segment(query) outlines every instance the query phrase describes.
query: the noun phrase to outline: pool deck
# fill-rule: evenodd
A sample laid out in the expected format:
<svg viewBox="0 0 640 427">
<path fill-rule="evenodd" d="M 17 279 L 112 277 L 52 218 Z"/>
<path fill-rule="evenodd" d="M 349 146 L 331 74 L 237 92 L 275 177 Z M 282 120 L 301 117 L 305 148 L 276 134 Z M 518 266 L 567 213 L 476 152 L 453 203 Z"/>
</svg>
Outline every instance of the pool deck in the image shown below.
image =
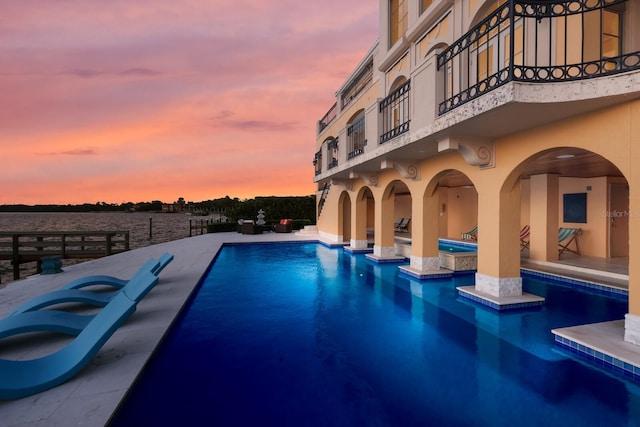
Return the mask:
<svg viewBox="0 0 640 427">
<path fill-rule="evenodd" d="M 197 236 L 151 246 L 66 267 L 62 273 L 50 275 L 37 275 L 7 284 L 0 291 L 0 318 L 6 317 L 21 303 L 44 292 L 57 289 L 74 279 L 92 274 L 107 274 L 125 278 L 131 277 L 150 257 L 158 257 L 165 252 L 174 253 L 174 260 L 159 274 L 160 282 L 138 305 L 136 312 L 106 343 L 90 364 L 77 375 L 62 385 L 35 395 L 11 401 L 0 401 L 0 424 L 7 426 L 67 426 L 76 425 L 99 426 L 106 424 L 178 313 L 224 243 L 292 241 L 317 241 L 317 235 L 299 235 L 292 233 L 266 233 L 262 235 L 244 235 L 236 233 L 220 233 Z M 67 343 L 69 339 L 44 340 L 33 335 L 0 340 L 0 355 L 5 358 L 23 360 L 46 354 Z"/>
<path fill-rule="evenodd" d="M 160 275 L 160 283 L 145 297 L 132 317 L 110 338 L 90 364 L 77 375 L 65 383 L 48 391 L 13 401 L 0 401 L 0 415 L 3 426 L 58 426 L 81 425 L 97 426 L 106 424 L 131 386 L 187 299 L 211 263 L 214 256 L 225 243 L 273 242 L 284 241 L 318 241 L 318 234 L 289 233 L 285 234 L 267 233 L 260 235 L 244 235 L 236 233 L 219 233 L 202 235 L 155 245 L 67 267 L 60 274 L 32 276 L 0 287 L 0 318 L 6 317 L 21 303 L 44 292 L 57 289 L 74 279 L 93 274 L 107 274 L 125 278 L 130 277 L 151 257 L 158 257 L 165 252 L 174 253 L 174 259 Z M 625 360 L 640 360 L 640 349 L 622 341 L 624 322 L 617 321 L 579 327 L 574 333 L 579 334 L 580 342 L 591 344 Z M 48 339 L 44 336 L 28 335 L 0 341 L 0 357 L 25 360 L 49 353 L 67 343 L 69 339 Z M 567 276 L 571 276 L 571 267 L 562 267 Z M 590 272 L 580 269 L 579 273 L 582 277 Z M 537 268 L 533 263 L 526 268 Z M 622 286 L 616 277 L 616 286 Z"/>
</svg>

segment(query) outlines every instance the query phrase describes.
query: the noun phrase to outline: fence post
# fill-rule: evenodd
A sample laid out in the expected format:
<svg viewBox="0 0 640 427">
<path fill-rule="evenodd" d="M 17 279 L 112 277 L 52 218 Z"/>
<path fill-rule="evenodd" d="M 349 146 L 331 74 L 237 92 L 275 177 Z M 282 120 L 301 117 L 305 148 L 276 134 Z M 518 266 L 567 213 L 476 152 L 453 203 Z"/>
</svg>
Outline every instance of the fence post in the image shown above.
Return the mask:
<svg viewBox="0 0 640 427">
<path fill-rule="evenodd" d="M 106 256 L 111 255 L 112 251 L 112 233 L 107 233 L 106 236 Z"/>
<path fill-rule="evenodd" d="M 20 261 L 19 256 L 19 235 L 15 234 L 12 237 L 12 244 L 13 272 L 14 280 L 18 280 L 20 277 L 19 265 Z"/>
<path fill-rule="evenodd" d="M 66 234 L 63 233 L 61 236 L 61 253 L 62 259 L 65 259 L 66 257 Z"/>
</svg>

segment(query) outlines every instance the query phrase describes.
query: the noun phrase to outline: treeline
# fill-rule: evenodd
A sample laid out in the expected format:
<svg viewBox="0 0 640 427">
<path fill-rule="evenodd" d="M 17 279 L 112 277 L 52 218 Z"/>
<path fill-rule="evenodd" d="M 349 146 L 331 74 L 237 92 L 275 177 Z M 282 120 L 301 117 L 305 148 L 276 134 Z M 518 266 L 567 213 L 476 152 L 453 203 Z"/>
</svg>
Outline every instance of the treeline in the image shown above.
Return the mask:
<svg viewBox="0 0 640 427">
<path fill-rule="evenodd" d="M 269 223 L 276 222 L 282 219 L 290 218 L 293 219 L 308 220 L 310 224 L 315 224 L 315 196 L 283 197 L 257 197 L 253 199 L 235 202 L 224 211 L 226 216 L 231 220 L 235 221 L 239 219 L 256 219 L 260 209 L 264 210 L 265 220 Z"/>
<path fill-rule="evenodd" d="M 272 222 L 287 218 L 307 220 L 315 224 L 315 196 L 309 196 L 291 196 L 287 197 L 265 196 L 242 200 L 227 196 L 222 198 L 198 202 L 185 202 L 182 198 L 173 204 L 182 204 L 185 212 L 193 211 L 223 213 L 231 222 L 240 219 L 256 219 L 260 209 L 264 210 L 265 218 L 268 222 Z M 22 204 L 0 205 L 0 212 L 161 212 L 165 203 L 161 201 L 114 204 L 99 202 L 94 204 L 86 203 L 78 205 L 26 205 Z"/>
<path fill-rule="evenodd" d="M 155 211 L 159 212 L 162 211 L 163 202 L 159 201 L 143 202 L 135 203 L 129 202 L 121 204 L 111 204 L 103 202 L 99 202 L 94 204 L 86 203 L 77 205 L 67 204 L 69 205 L 41 204 L 34 205 L 14 204 L 0 205 L 0 212 L 112 212 L 135 211 L 141 211 L 148 212 Z"/>
</svg>

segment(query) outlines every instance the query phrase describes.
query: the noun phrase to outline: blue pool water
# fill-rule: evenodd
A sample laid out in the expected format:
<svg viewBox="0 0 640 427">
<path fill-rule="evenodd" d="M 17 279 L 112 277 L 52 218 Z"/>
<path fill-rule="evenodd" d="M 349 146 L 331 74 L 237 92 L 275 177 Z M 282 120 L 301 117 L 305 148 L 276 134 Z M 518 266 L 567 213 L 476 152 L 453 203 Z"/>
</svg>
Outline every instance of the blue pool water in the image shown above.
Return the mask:
<svg viewBox="0 0 640 427">
<path fill-rule="evenodd" d="M 477 245 L 467 243 L 440 239 L 438 246 L 439 251 L 452 253 L 467 252 L 477 252 Z M 401 241 L 402 244 L 409 246 L 411 245 L 411 241 L 406 239 Z"/>
<path fill-rule="evenodd" d="M 111 422 L 115 426 L 163 426 L 167 425 L 250 426 L 638 426 L 640 418 L 640 386 L 572 359 L 554 346 L 551 328 L 623 318 L 627 302 L 525 278 L 525 290 L 546 297 L 544 308 L 500 314 L 457 298 L 456 286 L 473 284 L 473 274 L 442 280 L 419 281 L 398 273 L 397 265 L 378 265 L 364 257 L 314 244 L 230 245 L 223 248 L 205 279 Z"/>
<path fill-rule="evenodd" d="M 478 248 L 464 245 L 459 245 L 452 243 L 445 242 L 439 241 L 439 251 L 455 253 L 460 252 L 476 252 Z"/>
</svg>

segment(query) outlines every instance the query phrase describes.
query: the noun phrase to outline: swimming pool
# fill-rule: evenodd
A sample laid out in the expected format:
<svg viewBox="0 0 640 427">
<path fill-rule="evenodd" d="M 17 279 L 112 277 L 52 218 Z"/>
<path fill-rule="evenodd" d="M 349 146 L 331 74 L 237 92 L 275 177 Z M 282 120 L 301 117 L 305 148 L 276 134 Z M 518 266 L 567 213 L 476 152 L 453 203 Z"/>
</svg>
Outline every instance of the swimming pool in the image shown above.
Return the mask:
<svg viewBox="0 0 640 427">
<path fill-rule="evenodd" d="M 451 253 L 468 252 L 477 252 L 477 245 L 473 244 L 467 244 L 463 242 L 457 242 L 440 239 L 439 242 L 439 251 Z"/>
<path fill-rule="evenodd" d="M 444 239 L 439 239 L 438 244 L 438 250 L 442 252 L 452 253 L 471 252 L 477 252 L 477 244 L 470 243 Z M 402 238 L 396 237 L 396 243 L 405 246 L 410 247 L 412 242 L 410 238 Z"/>
<path fill-rule="evenodd" d="M 330 426 L 565 426 L 636 426 L 640 417 L 640 388 L 634 383 L 575 361 L 554 346 L 551 328 L 623 318 L 627 302 L 525 278 L 525 290 L 546 297 L 544 308 L 500 314 L 458 298 L 455 287 L 473 284 L 472 273 L 444 280 L 419 281 L 398 273 L 397 265 L 375 264 L 364 257 L 314 244 L 228 245 L 221 250 L 209 273 L 123 403 L 111 425 Z"/>
</svg>

